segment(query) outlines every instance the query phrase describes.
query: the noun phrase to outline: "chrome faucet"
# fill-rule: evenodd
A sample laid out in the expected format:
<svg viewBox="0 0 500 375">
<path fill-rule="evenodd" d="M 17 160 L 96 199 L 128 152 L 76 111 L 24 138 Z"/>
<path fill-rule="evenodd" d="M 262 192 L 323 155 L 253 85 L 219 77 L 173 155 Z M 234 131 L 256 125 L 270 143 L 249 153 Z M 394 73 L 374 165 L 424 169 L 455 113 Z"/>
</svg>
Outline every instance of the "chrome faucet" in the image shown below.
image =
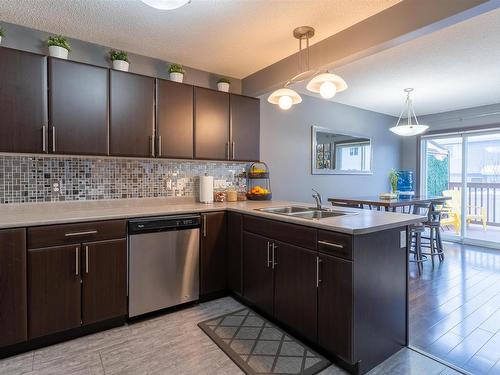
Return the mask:
<svg viewBox="0 0 500 375">
<path fill-rule="evenodd" d="M 315 193 L 311 196 L 315 199 L 316 203 L 316 206 L 318 210 L 321 210 L 322 206 L 322 199 L 321 195 L 317 190 L 313 189 L 311 190 Z"/>
</svg>

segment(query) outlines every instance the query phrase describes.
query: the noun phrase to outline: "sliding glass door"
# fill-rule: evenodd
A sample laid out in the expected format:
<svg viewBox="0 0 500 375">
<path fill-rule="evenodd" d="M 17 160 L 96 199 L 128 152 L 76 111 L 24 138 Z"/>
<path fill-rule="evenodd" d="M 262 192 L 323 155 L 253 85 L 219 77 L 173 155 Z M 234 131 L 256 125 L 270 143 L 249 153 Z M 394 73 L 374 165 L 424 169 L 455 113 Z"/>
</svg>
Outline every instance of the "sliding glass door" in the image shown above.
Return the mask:
<svg viewBox="0 0 500 375">
<path fill-rule="evenodd" d="M 442 217 L 443 237 L 449 240 L 500 247 L 500 130 L 477 132 L 465 132 L 432 136 L 425 136 L 421 138 L 420 183 L 420 192 L 425 195 L 440 196 L 446 196 L 450 198 L 442 208 Z"/>
</svg>

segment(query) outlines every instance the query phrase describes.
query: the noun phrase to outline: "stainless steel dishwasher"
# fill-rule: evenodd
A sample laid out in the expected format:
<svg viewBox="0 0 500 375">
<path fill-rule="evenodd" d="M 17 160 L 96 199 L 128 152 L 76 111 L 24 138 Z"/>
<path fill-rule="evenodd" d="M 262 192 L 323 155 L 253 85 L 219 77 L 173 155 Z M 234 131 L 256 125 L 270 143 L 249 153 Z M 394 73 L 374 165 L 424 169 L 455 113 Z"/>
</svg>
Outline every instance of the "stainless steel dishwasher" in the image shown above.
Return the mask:
<svg viewBox="0 0 500 375">
<path fill-rule="evenodd" d="M 200 215 L 177 215 L 129 220 L 129 317 L 133 317 L 191 301 L 197 300 L 199 296 L 199 253 Z"/>
</svg>

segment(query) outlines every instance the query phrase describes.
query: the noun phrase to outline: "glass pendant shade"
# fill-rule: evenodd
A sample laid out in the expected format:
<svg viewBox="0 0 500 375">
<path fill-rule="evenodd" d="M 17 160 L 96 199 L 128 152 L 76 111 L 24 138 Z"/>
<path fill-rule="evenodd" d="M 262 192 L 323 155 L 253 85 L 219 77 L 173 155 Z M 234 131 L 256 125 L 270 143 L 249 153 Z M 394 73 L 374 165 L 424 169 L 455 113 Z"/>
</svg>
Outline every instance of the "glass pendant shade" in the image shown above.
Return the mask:
<svg viewBox="0 0 500 375">
<path fill-rule="evenodd" d="M 325 98 L 331 98 L 337 93 L 346 90 L 348 86 L 344 80 L 340 76 L 330 73 L 322 73 L 312 78 L 310 82 L 306 86 L 307 90 L 316 93 L 320 93 L 321 96 Z"/>
<path fill-rule="evenodd" d="M 389 130 L 394 133 L 400 136 L 414 136 L 422 133 L 426 131 L 430 126 L 419 124 L 419 123 L 414 111 L 410 94 L 413 90 L 413 88 L 407 88 L 403 90 L 408 94 L 405 101 L 405 108 L 402 110 L 397 122 L 396 126 L 390 128 Z M 404 113 L 406 112 L 406 124 L 400 124 Z"/>
<path fill-rule="evenodd" d="M 302 102 L 302 99 L 299 94 L 295 91 L 291 89 L 287 88 L 282 88 L 273 92 L 268 98 L 268 102 L 274 104 L 278 105 L 281 109 L 286 110 L 290 109 L 293 105 Z"/>
<path fill-rule="evenodd" d="M 163 10 L 171 10 L 179 8 L 189 3 L 190 3 L 191 0 L 141 0 L 143 3 L 156 9 Z"/>
<path fill-rule="evenodd" d="M 402 136 L 414 136 L 420 134 L 424 132 L 428 129 L 428 125 L 413 124 L 411 125 L 400 125 L 389 128 L 391 129 L 389 130 L 396 134 Z"/>
</svg>

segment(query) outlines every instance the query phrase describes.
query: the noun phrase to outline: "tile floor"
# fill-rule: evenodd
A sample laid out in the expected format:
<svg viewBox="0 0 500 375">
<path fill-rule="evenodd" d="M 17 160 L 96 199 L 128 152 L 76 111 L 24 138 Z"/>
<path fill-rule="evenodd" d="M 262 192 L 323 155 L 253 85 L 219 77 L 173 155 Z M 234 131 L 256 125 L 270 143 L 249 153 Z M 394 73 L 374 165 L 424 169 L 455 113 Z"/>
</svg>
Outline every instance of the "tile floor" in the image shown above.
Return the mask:
<svg viewBox="0 0 500 375">
<path fill-rule="evenodd" d="M 212 341 L 196 324 L 200 322 L 242 308 L 242 304 L 229 297 L 197 305 L 193 307 L 133 324 L 98 333 L 5 359 L 0 360 L 0 374 L 5 375 L 49 375 L 94 375 L 129 374 L 140 375 L 145 374 L 180 375 L 211 374 L 222 375 L 243 374 L 240 370 Z M 402 350 L 373 370 L 370 375 L 395 374 L 431 375 L 436 374 L 458 374 L 439 363 L 408 349 Z M 347 373 L 331 365 L 321 375 L 342 375 Z"/>
</svg>

